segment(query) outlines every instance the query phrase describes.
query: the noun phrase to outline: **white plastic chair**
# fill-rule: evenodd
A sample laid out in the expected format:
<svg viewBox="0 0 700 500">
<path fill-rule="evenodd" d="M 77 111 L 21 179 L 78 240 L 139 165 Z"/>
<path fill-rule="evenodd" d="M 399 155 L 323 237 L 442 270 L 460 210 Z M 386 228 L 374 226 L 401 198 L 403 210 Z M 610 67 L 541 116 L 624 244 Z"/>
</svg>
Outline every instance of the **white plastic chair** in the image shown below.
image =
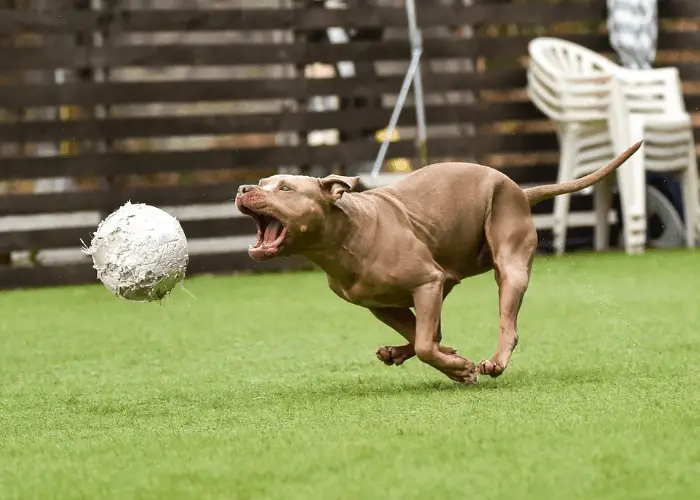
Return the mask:
<svg viewBox="0 0 700 500">
<path fill-rule="evenodd" d="M 527 89 L 529 97 L 542 112 L 555 122 L 561 151 L 557 182 L 562 182 L 585 175 L 597 169 L 627 147 L 625 139 L 615 134 L 627 115 L 619 85 L 612 72 L 608 61 L 587 57 L 585 51 L 574 50 L 554 39 L 538 38 L 530 44 L 530 60 Z M 643 246 L 646 227 L 643 211 L 636 210 L 634 191 L 621 188 L 633 186 L 627 178 L 625 182 L 619 182 L 623 200 L 627 250 L 632 253 Z M 594 188 L 596 215 L 595 248 L 601 250 L 607 248 L 611 191 L 610 180 L 597 184 Z M 553 245 L 556 253 L 563 253 L 565 246 L 570 199 L 570 195 L 562 195 L 554 199 Z M 618 178 L 631 177 L 625 163 L 618 171 Z"/>
<path fill-rule="evenodd" d="M 700 199 L 697 160 L 692 120 L 685 108 L 679 74 L 676 68 L 664 68 L 649 70 L 634 70 L 623 68 L 618 66 L 616 76 L 621 83 L 620 87 L 623 94 L 628 112 L 628 116 L 626 124 L 629 138 L 633 141 L 644 139 L 644 154 L 634 161 L 642 164 L 642 168 L 649 171 L 666 173 L 674 175 L 682 186 L 682 195 L 684 208 L 686 245 L 691 248 L 695 245 Z"/>
<path fill-rule="evenodd" d="M 686 243 L 693 247 L 698 219 L 698 183 L 695 150 L 689 114 L 685 112 L 677 70 L 670 68 L 655 70 L 626 70 L 604 57 L 577 44 L 555 38 L 543 37 L 532 41 L 529 46 L 530 60 L 527 89 L 529 97 L 540 110 L 556 123 L 561 150 L 559 172 L 559 182 L 586 175 L 636 141 L 644 139 L 644 146 L 617 171 L 618 188 L 621 196 L 625 247 L 628 253 L 643 253 L 646 239 L 646 202 L 645 169 L 678 174 L 683 187 L 686 221 Z M 598 250 L 608 248 L 608 216 L 611 204 L 611 182 L 599 183 L 594 189 L 596 213 L 595 245 Z M 570 196 L 564 195 L 554 199 L 554 247 L 557 254 L 564 252 Z"/>
</svg>

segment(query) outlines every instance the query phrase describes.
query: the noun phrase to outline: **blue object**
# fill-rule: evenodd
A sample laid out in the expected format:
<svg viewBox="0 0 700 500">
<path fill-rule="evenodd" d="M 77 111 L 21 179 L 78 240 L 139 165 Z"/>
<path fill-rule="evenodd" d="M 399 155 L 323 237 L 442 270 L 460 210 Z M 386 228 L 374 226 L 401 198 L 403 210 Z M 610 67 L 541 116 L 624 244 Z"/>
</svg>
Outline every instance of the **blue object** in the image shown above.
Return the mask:
<svg viewBox="0 0 700 500">
<path fill-rule="evenodd" d="M 683 210 L 682 191 L 680 183 L 676 179 L 671 176 L 659 173 L 651 172 L 646 172 L 646 180 L 647 184 L 652 185 L 660 191 L 667 197 L 681 217 L 685 223 L 685 215 Z"/>
</svg>

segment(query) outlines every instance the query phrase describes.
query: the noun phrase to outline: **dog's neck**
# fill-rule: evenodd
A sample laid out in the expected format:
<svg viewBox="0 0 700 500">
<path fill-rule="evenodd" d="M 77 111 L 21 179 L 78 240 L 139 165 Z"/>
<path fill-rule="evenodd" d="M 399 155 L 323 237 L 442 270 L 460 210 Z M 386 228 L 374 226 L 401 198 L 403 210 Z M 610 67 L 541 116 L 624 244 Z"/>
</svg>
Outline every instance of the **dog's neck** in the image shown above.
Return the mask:
<svg viewBox="0 0 700 500">
<path fill-rule="evenodd" d="M 353 200 L 354 196 L 349 196 L 345 194 L 330 211 L 322 232 L 319 236 L 317 242 L 301 254 L 322 269 L 328 275 L 340 283 L 349 284 L 356 280 L 358 273 L 362 272 L 362 263 L 367 261 L 366 254 L 376 236 L 376 215 L 368 213 L 367 204 L 360 205 Z"/>
</svg>

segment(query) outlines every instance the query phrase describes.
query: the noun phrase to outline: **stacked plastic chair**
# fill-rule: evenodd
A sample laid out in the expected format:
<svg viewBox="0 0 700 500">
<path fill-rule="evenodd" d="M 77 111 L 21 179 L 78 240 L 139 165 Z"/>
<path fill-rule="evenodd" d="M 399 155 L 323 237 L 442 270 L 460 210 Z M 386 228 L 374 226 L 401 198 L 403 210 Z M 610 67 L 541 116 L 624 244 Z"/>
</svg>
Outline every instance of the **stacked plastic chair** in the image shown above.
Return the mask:
<svg viewBox="0 0 700 500">
<path fill-rule="evenodd" d="M 640 253 L 644 251 L 646 240 L 646 193 L 645 170 L 675 174 L 683 187 L 684 210 L 687 246 L 694 246 L 698 220 L 699 198 L 696 154 L 691 119 L 685 109 L 677 70 L 673 68 L 646 70 L 629 70 L 621 67 L 604 57 L 577 44 L 555 38 L 541 37 L 529 43 L 528 94 L 535 105 L 556 124 L 561 151 L 558 180 L 563 181 L 579 177 L 591 172 L 636 141 L 644 139 L 644 146 L 617 171 L 617 182 L 621 200 L 624 244 L 627 253 Z M 612 194 L 612 178 L 594 187 L 595 223 L 595 246 L 599 251 L 608 247 L 609 222 Z M 556 253 L 561 254 L 565 249 L 570 196 L 555 197 L 554 206 L 553 245 Z"/>
</svg>

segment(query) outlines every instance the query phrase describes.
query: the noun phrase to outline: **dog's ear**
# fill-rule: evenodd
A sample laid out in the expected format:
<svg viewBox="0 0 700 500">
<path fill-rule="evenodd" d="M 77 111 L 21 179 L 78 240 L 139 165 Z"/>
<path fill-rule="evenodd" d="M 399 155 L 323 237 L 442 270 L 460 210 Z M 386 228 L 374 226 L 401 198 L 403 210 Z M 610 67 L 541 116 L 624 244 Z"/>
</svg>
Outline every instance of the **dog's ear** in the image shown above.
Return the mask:
<svg viewBox="0 0 700 500">
<path fill-rule="evenodd" d="M 351 177 L 335 175 L 333 174 L 320 179 L 319 180 L 321 187 L 328 196 L 330 200 L 334 202 L 340 199 L 345 192 L 352 191 L 357 188 L 360 182 L 359 177 Z"/>
</svg>

